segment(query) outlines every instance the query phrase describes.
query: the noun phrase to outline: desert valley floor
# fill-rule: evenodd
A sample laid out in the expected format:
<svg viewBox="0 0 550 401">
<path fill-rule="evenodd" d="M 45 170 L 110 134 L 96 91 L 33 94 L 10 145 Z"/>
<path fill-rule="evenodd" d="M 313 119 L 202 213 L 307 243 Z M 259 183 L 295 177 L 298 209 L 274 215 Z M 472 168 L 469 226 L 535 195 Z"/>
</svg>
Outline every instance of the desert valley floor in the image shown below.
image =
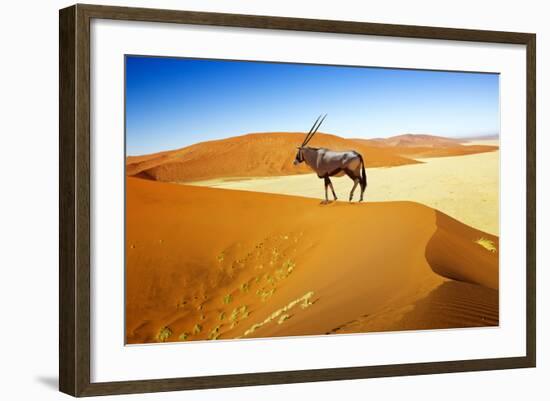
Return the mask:
<svg viewBox="0 0 550 401">
<path fill-rule="evenodd" d="M 374 202 L 401 200 L 409 200 L 418 202 L 442 211 L 466 224 L 495 235 L 499 234 L 499 212 L 498 208 L 499 180 L 499 151 L 462 156 L 453 156 L 425 159 L 416 159 L 424 163 L 400 166 L 391 168 L 381 167 L 368 169 L 368 186 L 365 200 Z M 313 174 L 273 177 L 216 179 L 188 183 L 194 185 L 292 195 L 322 199 L 324 195 L 323 183 Z M 331 178 L 340 200 L 346 201 L 352 184 L 349 178 L 345 176 Z"/>
<path fill-rule="evenodd" d="M 182 151 L 186 158 L 169 153 L 131 158 L 127 161 L 126 198 L 126 342 L 131 344 L 155 342 L 224 339 L 490 326 L 499 324 L 498 215 L 498 149 L 494 143 L 418 148 L 414 153 L 408 146 L 396 154 L 388 147 L 365 146 L 363 153 L 371 154 L 374 165 L 367 166 L 368 184 L 365 203 L 347 203 L 351 182 L 346 176 L 332 180 L 341 201 L 322 206 L 323 182 L 311 174 L 288 175 L 285 162 L 271 164 L 269 170 L 245 160 L 247 174 L 239 174 L 235 162 L 230 162 L 233 174 L 224 170 L 199 172 L 197 176 L 186 176 L 190 165 L 214 148 L 219 155 L 225 150 L 217 143 L 206 149 L 200 147 Z"/>
</svg>

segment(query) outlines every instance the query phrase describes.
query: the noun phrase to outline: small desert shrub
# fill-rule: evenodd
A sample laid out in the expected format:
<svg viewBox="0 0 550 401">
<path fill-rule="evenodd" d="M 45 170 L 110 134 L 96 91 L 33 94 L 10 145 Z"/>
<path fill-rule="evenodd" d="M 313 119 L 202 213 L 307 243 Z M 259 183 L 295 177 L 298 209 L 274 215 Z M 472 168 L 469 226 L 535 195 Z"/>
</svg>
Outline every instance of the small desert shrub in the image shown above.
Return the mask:
<svg viewBox="0 0 550 401">
<path fill-rule="evenodd" d="M 202 326 L 199 324 L 195 324 L 194 328 L 193 329 L 193 334 L 199 334 L 202 330 Z"/>
<path fill-rule="evenodd" d="M 280 280 L 286 278 L 286 271 L 282 268 L 275 270 L 275 276 Z"/>
<path fill-rule="evenodd" d="M 300 306 L 301 306 L 302 309 L 305 309 L 314 304 L 313 303 L 311 300 L 311 297 L 307 297 L 309 298 L 304 298 Z"/>
<path fill-rule="evenodd" d="M 209 340 L 215 340 L 219 338 L 220 332 L 219 334 L 220 326 L 216 326 L 216 327 L 212 329 L 209 335 Z"/>
<path fill-rule="evenodd" d="M 275 288 L 271 288 L 269 291 L 263 290 L 258 290 L 257 294 L 259 295 L 262 301 L 263 302 L 264 302 L 269 298 L 272 296 L 275 291 Z"/>
<path fill-rule="evenodd" d="M 489 239 L 482 237 L 478 239 L 474 242 L 476 243 L 484 248 L 489 251 L 493 253 L 497 252 L 497 249 L 493 241 Z"/>
<path fill-rule="evenodd" d="M 157 335 L 157 340 L 161 342 L 165 342 L 172 334 L 172 330 L 168 327 L 166 326 L 162 328 Z"/>
<path fill-rule="evenodd" d="M 257 323 L 251 326 L 251 328 L 247 330 L 244 334 L 244 336 L 245 336 L 252 333 L 263 326 L 263 322 L 261 323 Z"/>
<path fill-rule="evenodd" d="M 306 304 L 308 306 L 314 303 L 310 301 L 315 292 L 311 291 L 301 297 L 292 301 L 284 307 L 274 312 L 263 321 L 259 323 L 252 325 L 249 329 L 244 332 L 243 337 L 245 337 L 251 334 L 263 326 L 277 319 L 278 324 L 282 324 L 282 323 L 287 320 L 292 316 L 287 314 L 288 311 L 296 306 L 296 305 L 301 304 L 303 309 Z"/>
<path fill-rule="evenodd" d="M 249 288 L 249 284 L 248 283 L 245 283 L 241 284 L 240 288 L 241 292 L 248 292 Z"/>
<path fill-rule="evenodd" d="M 291 260 L 288 260 L 283 263 L 283 268 L 286 269 L 289 274 L 292 272 L 295 267 L 295 263 Z"/>
<path fill-rule="evenodd" d="M 219 316 L 219 320 L 224 320 L 225 316 L 225 312 L 223 311 L 221 312 L 220 312 Z"/>
<path fill-rule="evenodd" d="M 278 259 L 280 255 L 280 253 L 278 249 L 277 248 L 273 248 L 272 253 L 272 255 L 269 264 L 273 266 Z"/>
<path fill-rule="evenodd" d="M 179 336 L 179 339 L 182 341 L 188 340 L 187 339 L 189 335 L 187 332 L 185 332 L 183 333 Z"/>
<path fill-rule="evenodd" d="M 290 318 L 290 315 L 286 314 L 283 315 L 279 317 L 281 318 L 278 319 L 278 323 L 279 325 L 282 324 L 282 323 Z"/>
<path fill-rule="evenodd" d="M 267 282 L 271 285 L 274 285 L 276 281 L 275 277 L 269 276 L 266 278 Z"/>
<path fill-rule="evenodd" d="M 246 318 L 248 317 L 250 312 L 248 311 L 248 307 L 245 305 L 242 306 L 238 309 L 240 310 L 238 310 L 241 317 L 242 318 Z"/>
<path fill-rule="evenodd" d="M 229 318 L 229 319 L 231 322 L 235 322 L 238 318 L 239 311 L 236 307 L 232 312 Z"/>
<path fill-rule="evenodd" d="M 233 299 L 231 294 L 228 294 L 223 297 L 223 302 L 224 304 L 228 304 L 232 302 L 232 298 Z"/>
</svg>

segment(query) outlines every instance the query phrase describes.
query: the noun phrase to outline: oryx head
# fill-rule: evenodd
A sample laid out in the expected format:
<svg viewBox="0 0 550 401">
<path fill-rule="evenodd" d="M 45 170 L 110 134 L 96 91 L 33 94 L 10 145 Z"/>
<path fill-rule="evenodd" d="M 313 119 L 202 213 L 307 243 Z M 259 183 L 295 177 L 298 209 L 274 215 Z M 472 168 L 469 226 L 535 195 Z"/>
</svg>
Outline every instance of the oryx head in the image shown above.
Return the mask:
<svg viewBox="0 0 550 401">
<path fill-rule="evenodd" d="M 294 165 L 298 165 L 300 163 L 304 161 L 304 157 L 303 152 L 304 149 L 315 134 L 322 123 L 326 117 L 326 113 L 321 119 L 321 115 L 317 118 L 310 130 L 306 136 L 301 146 L 297 147 L 298 150 L 294 161 Z"/>
</svg>

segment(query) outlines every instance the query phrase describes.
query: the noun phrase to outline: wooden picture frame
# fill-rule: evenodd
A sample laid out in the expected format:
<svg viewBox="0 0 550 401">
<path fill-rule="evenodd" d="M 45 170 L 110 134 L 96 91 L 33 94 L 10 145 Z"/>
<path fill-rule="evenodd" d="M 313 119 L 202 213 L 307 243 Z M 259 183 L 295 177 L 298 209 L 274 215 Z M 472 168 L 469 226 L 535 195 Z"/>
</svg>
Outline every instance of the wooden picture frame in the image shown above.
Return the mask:
<svg viewBox="0 0 550 401">
<path fill-rule="evenodd" d="M 244 15 L 87 5 L 78 4 L 61 10 L 59 16 L 59 55 L 60 65 L 59 76 L 60 172 L 59 213 L 60 234 L 59 241 L 60 263 L 59 318 L 59 391 L 75 396 L 87 396 L 243 386 L 412 375 L 534 367 L 536 359 L 535 266 L 536 228 L 535 124 L 536 118 L 535 97 L 535 57 L 536 39 L 535 34 L 383 24 Z M 516 357 L 357 367 L 226 375 L 92 383 L 90 379 L 91 345 L 90 322 L 90 123 L 90 20 L 102 19 L 190 24 L 199 25 L 367 35 L 526 45 L 527 107 L 526 130 L 527 134 L 526 253 L 525 267 L 526 281 L 526 356 Z"/>
</svg>

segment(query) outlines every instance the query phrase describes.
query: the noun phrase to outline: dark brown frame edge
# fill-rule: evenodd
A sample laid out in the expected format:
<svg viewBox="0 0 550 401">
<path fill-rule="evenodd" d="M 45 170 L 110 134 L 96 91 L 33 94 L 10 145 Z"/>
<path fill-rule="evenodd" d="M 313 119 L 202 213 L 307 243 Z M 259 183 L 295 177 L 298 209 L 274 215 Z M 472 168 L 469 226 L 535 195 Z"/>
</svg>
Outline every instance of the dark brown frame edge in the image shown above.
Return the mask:
<svg viewBox="0 0 550 401">
<path fill-rule="evenodd" d="M 75 396 L 84 396 L 181 390 L 369 378 L 534 367 L 536 363 L 536 226 L 536 34 L 353 22 L 181 11 L 76 4 L 61 10 L 59 16 L 60 99 L 59 106 L 60 139 L 59 204 L 60 233 L 59 242 L 60 261 L 59 314 L 59 391 Z M 90 383 L 90 107 L 90 22 L 91 18 L 237 27 L 401 37 L 517 44 L 526 45 L 527 87 L 527 227 L 526 289 L 527 293 L 526 356 L 520 357 L 340 368 L 165 379 Z"/>
</svg>

